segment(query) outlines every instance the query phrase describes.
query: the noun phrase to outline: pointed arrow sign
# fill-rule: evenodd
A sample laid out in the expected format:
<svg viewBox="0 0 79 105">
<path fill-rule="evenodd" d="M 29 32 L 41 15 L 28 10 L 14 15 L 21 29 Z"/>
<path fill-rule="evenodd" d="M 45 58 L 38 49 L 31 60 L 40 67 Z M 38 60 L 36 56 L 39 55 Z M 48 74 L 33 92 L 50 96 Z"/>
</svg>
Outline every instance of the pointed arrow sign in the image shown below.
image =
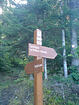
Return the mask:
<svg viewBox="0 0 79 105">
<path fill-rule="evenodd" d="M 31 74 L 35 72 L 41 72 L 42 71 L 43 72 L 44 71 L 43 60 L 44 59 L 38 59 L 40 60 L 36 60 L 34 61 L 29 63 L 25 66 L 25 70 L 27 74 Z"/>
<path fill-rule="evenodd" d="M 57 55 L 56 51 L 52 48 L 50 48 L 38 45 L 29 43 L 29 47 L 28 45 L 29 49 L 28 48 L 29 53 L 28 51 L 29 56 L 34 56 L 46 58 L 52 59 L 56 59 L 55 58 Z"/>
</svg>

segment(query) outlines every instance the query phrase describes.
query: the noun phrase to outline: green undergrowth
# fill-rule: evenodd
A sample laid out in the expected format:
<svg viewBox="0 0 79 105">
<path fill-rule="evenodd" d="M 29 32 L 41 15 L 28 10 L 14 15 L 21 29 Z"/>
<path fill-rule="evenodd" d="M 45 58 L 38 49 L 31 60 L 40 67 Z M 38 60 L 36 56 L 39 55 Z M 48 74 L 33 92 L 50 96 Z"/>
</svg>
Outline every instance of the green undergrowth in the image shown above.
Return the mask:
<svg viewBox="0 0 79 105">
<path fill-rule="evenodd" d="M 48 75 L 48 80 L 44 80 L 43 83 L 43 94 L 44 98 L 43 96 L 44 105 L 79 105 L 78 102 L 79 104 L 79 95 L 77 94 L 78 88 L 78 84 L 75 83 L 71 75 L 67 78 L 67 79 L 62 76 L 58 75 L 54 75 L 56 74 L 52 75 Z M 33 93 L 34 91 L 33 80 L 31 80 L 29 79 L 29 75 L 26 75 L 25 71 L 23 70 L 17 75 L 19 76 L 15 76 L 15 73 L 14 76 L 16 77 L 13 77 L 5 76 L 3 80 L 0 83 L 0 94 L 2 90 L 9 89 L 11 88 L 13 90 L 14 88 L 13 95 L 9 100 L 9 104 L 7 105 L 33 105 L 34 98 Z"/>
<path fill-rule="evenodd" d="M 63 76 L 57 75 L 53 74 L 55 75 L 50 75 L 48 76 L 48 80 L 44 80 L 44 105 L 79 105 L 79 87 L 78 83 L 76 83 L 72 77 L 72 75 L 69 75 L 68 78 L 64 78 Z"/>
<path fill-rule="evenodd" d="M 31 80 L 29 80 L 29 76 L 27 75 L 26 74 L 24 70 L 23 70 L 16 76 L 13 75 L 13 77 L 10 77 L 10 75 L 8 76 L 4 75 L 6 76 L 3 78 L 6 78 L 1 81 L 0 82 L 0 95 L 1 97 L 2 92 L 6 90 L 7 95 L 9 93 L 7 93 L 9 89 L 13 95 L 13 96 L 10 97 L 8 105 L 34 105 L 32 104 L 33 102 L 33 81 Z M 8 96 L 9 95 L 5 96 L 8 97 Z"/>
<path fill-rule="evenodd" d="M 45 88 L 44 89 L 44 105 L 79 105 L 79 101 L 78 99 L 75 103 L 74 100 L 70 99 L 72 100 L 69 99 L 66 99 L 54 92 L 51 92 L 53 91 Z"/>
<path fill-rule="evenodd" d="M 16 91 L 15 93 L 14 91 L 14 97 L 13 97 L 8 101 L 10 102 L 9 105 L 34 105 L 32 104 L 33 102 L 33 81 L 31 81 L 29 80 L 29 76 L 25 74 L 27 73 L 23 72 L 25 71 L 21 71 L 17 79 L 15 81 L 14 79 L 14 83 L 17 84 Z"/>
</svg>

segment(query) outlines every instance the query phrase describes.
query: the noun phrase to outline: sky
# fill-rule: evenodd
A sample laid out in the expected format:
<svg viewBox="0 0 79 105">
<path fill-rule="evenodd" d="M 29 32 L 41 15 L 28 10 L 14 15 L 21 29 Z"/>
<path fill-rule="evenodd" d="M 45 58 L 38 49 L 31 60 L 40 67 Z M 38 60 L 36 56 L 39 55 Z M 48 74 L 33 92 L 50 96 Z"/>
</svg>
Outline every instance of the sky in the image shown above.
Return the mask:
<svg viewBox="0 0 79 105">
<path fill-rule="evenodd" d="M 27 0 L 12 0 L 17 4 L 27 4 Z M 10 5 L 9 0 L 7 0 L 7 4 L 8 2 L 7 6 L 9 7 L 10 6 L 14 8 L 16 6 Z M 0 10 L 0 16 L 3 12 L 2 8 L 1 7 Z"/>
<path fill-rule="evenodd" d="M 0 14 L 2 14 L 2 8 L 0 8 Z"/>
<path fill-rule="evenodd" d="M 21 4 L 27 4 L 27 0 L 13 0 L 16 2 L 14 3 Z"/>
</svg>

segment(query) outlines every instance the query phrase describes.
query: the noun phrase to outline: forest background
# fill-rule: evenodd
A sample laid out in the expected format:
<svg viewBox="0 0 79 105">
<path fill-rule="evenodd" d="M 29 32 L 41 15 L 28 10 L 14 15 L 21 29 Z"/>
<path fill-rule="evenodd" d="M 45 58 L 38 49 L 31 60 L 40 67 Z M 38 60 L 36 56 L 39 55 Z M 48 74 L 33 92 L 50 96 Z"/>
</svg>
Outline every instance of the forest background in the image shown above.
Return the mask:
<svg viewBox="0 0 79 105">
<path fill-rule="evenodd" d="M 43 45 L 49 47 L 54 48 L 58 54 L 55 60 L 48 60 L 47 58 L 47 64 L 48 80 L 44 80 L 44 104 L 47 105 L 78 105 L 79 103 L 79 1 L 77 0 L 26 0 L 27 4 L 17 3 L 13 0 L 0 0 L 0 10 L 2 10 L 2 13 L 0 13 L 0 99 L 1 105 L 5 105 L 5 102 L 7 103 L 6 105 L 33 105 L 33 100 L 31 94 L 33 94 L 33 80 L 28 79 L 30 77 L 25 74 L 24 70 L 24 66 L 29 62 L 33 60 L 33 57 L 29 57 L 28 54 L 28 42 L 33 43 L 33 38 L 34 30 L 38 29 L 42 30 L 43 41 Z M 4 97 L 4 96 L 5 92 L 7 94 L 9 90 L 10 88 L 10 95 L 6 97 Z M 28 93 L 27 97 L 24 93 Z M 3 102 L 4 98 L 7 101 Z M 49 86 L 46 85 L 48 82 Z M 13 86 L 13 90 L 11 89 Z M 32 93 L 30 91 L 31 89 Z"/>
</svg>

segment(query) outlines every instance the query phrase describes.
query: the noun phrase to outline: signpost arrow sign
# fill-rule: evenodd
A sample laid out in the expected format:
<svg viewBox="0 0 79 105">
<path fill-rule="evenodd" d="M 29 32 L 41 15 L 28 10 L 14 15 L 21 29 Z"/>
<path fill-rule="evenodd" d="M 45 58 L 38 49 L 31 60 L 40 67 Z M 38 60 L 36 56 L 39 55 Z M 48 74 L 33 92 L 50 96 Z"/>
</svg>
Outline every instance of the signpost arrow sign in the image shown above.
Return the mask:
<svg viewBox="0 0 79 105">
<path fill-rule="evenodd" d="M 46 58 L 52 59 L 56 59 L 55 58 L 57 55 L 56 51 L 52 48 L 50 48 L 38 45 L 29 43 L 28 49 L 29 47 L 28 51 L 30 52 L 28 52 L 29 56 L 34 56 Z"/>
<path fill-rule="evenodd" d="M 36 60 L 27 64 L 25 67 L 25 70 L 27 74 L 31 74 L 35 72 L 43 72 L 44 70 L 43 59 L 38 59 L 40 60 Z"/>
</svg>

